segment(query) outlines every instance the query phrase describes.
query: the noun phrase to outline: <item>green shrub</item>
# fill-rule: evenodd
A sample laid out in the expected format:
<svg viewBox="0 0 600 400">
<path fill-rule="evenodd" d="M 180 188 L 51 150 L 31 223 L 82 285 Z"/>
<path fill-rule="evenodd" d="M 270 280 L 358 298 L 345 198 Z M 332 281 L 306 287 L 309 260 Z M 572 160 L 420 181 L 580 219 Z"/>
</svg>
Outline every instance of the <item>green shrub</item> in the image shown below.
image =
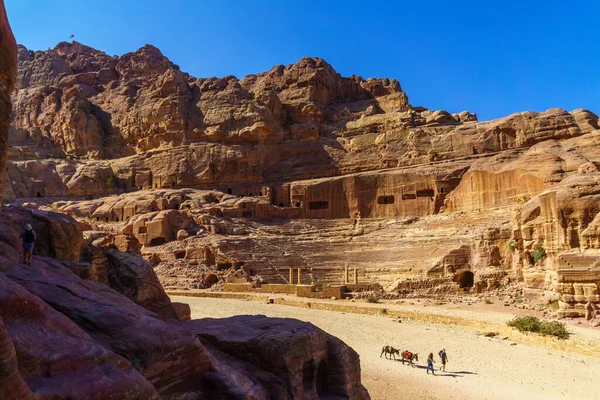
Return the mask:
<svg viewBox="0 0 600 400">
<path fill-rule="evenodd" d="M 557 321 L 553 321 L 551 322 L 542 322 L 540 329 L 540 334 L 547 336 L 554 336 L 560 339 L 569 339 L 570 333 L 566 328 L 564 324 Z"/>
<path fill-rule="evenodd" d="M 515 248 L 516 242 L 513 240 L 511 240 L 508 245 L 509 250 L 512 254 L 513 253 L 515 252 Z"/>
<path fill-rule="evenodd" d="M 539 332 L 540 328 L 541 321 L 537 317 L 529 316 L 523 316 L 519 317 L 516 317 L 512 320 L 507 323 L 509 326 L 513 327 L 522 332 L 526 331 L 529 332 Z"/>
<path fill-rule="evenodd" d="M 522 316 L 520 317 L 516 317 L 507 323 L 510 326 L 521 332 L 531 332 L 540 334 L 546 336 L 554 336 L 560 339 L 568 339 L 571 333 L 566 329 L 565 325 L 557 321 L 548 322 L 540 320 L 539 318 L 531 316 Z"/>
<path fill-rule="evenodd" d="M 388 313 L 388 309 L 386 308 L 381 308 L 380 311 L 381 314 L 386 314 Z"/>
<path fill-rule="evenodd" d="M 371 295 L 367 297 L 366 300 L 369 303 L 378 303 L 380 302 L 380 298 L 376 296 L 372 295 Z"/>
<path fill-rule="evenodd" d="M 538 249 L 536 249 L 533 254 L 533 258 L 534 264 L 536 264 L 545 257 L 545 250 L 542 248 Z"/>
<path fill-rule="evenodd" d="M 106 187 L 109 188 L 115 188 L 117 185 L 117 179 L 118 179 L 114 174 L 107 178 L 106 183 Z"/>
<path fill-rule="evenodd" d="M 521 295 L 517 295 L 515 298 L 515 303 L 519 304 L 522 303 L 523 303 L 524 299 L 525 298 Z"/>
<path fill-rule="evenodd" d="M 486 304 L 493 304 L 493 301 L 489 298 L 485 298 L 484 300 Z"/>
</svg>

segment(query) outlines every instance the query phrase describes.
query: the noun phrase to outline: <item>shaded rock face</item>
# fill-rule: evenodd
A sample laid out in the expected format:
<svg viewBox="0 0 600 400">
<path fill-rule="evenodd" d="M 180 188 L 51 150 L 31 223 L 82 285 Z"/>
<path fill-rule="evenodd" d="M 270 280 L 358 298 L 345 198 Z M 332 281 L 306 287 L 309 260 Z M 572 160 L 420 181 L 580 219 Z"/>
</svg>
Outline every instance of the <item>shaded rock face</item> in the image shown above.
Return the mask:
<svg viewBox="0 0 600 400">
<path fill-rule="evenodd" d="M 18 253 L 22 253 L 22 243 L 19 235 L 26 224 L 31 224 L 37 235 L 35 253 L 41 255 L 67 261 L 78 261 L 83 241 L 81 228 L 74 219 L 64 214 L 10 206 L 5 208 L 0 221 L 0 239 L 10 247 L 11 260 L 18 261 Z M 16 252 L 17 258 L 13 258 Z"/>
<path fill-rule="evenodd" d="M 16 43 L 8 21 L 3 1 L 0 4 L 0 172 L 0 205 L 1 207 L 4 182 L 4 174 L 6 162 L 6 152 L 8 145 L 8 132 L 11 119 L 11 94 L 13 90 L 17 74 L 16 55 Z"/>
<path fill-rule="evenodd" d="M 155 390 L 131 365 L 127 360 L 97 343 L 86 333 L 68 318 L 50 307 L 42 300 L 8 278 L 4 274 L 0 274 L 0 312 L 10 339 L 15 348 L 19 367 L 17 377 L 21 377 L 33 392 L 42 394 L 40 398 L 92 398 L 97 395 L 107 399 L 160 399 Z M 6 390 L 17 390 L 17 383 L 7 383 L 0 386 Z M 28 317 L 22 318 L 24 311 Z M 11 396 L 2 398 L 20 398 Z"/>
<path fill-rule="evenodd" d="M 313 325 L 290 319 L 268 318 L 261 316 L 239 316 L 226 319 L 202 319 L 180 323 L 185 327 L 194 331 L 205 345 L 216 364 L 228 364 L 226 374 L 220 373 L 214 374 L 214 378 L 224 386 L 231 389 L 239 389 L 257 399 L 269 399 L 369 398 L 366 390 L 359 384 L 360 372 L 356 367 L 358 360 L 358 355 L 339 340 L 325 333 Z M 229 363 L 233 359 L 237 362 Z"/>
<path fill-rule="evenodd" d="M 120 293 L 125 295 L 139 305 L 156 313 L 165 319 L 173 319 L 177 318 L 175 311 L 171 305 L 171 301 L 164 291 L 154 271 L 147 261 L 137 255 L 129 253 L 121 252 L 115 249 L 111 249 L 106 252 L 109 268 L 107 275 L 108 281 L 108 285 Z"/>
</svg>

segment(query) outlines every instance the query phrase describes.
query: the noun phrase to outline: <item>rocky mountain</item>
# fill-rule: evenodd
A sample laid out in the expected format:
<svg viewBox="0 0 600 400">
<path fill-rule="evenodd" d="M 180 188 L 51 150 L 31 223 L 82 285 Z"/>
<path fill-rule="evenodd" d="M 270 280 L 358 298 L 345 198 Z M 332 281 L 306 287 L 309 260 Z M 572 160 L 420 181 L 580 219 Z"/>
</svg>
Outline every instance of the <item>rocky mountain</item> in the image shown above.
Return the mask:
<svg viewBox="0 0 600 400">
<path fill-rule="evenodd" d="M 343 78 L 324 60 L 309 57 L 287 66 L 277 66 L 267 72 L 242 78 L 194 78 L 183 72 L 154 47 L 147 45 L 135 52 L 114 57 L 76 42 L 59 44 L 54 50 L 33 52 L 19 45 L 19 74 L 13 100 L 15 110 L 11 127 L 8 171 L 13 183 L 4 190 L 7 197 L 104 195 L 117 189 L 184 187 L 191 186 L 225 188 L 236 184 L 286 181 L 343 175 L 528 147 L 545 140 L 577 137 L 598 128 L 598 116 L 586 110 L 550 110 L 544 113 L 527 112 L 488 122 L 477 122 L 477 116 L 466 111 L 456 115 L 412 106 L 396 80 L 384 79 Z"/>
</svg>

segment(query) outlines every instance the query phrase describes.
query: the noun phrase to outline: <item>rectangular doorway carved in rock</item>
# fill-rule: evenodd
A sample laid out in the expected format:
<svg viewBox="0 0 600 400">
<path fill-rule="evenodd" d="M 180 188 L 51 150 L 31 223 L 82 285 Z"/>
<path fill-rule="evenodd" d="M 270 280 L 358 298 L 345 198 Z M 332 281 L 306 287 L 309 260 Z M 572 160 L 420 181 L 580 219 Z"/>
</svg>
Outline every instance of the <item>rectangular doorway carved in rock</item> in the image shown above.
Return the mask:
<svg viewBox="0 0 600 400">
<path fill-rule="evenodd" d="M 328 209 L 328 202 L 326 201 L 317 201 L 313 202 L 309 202 L 309 209 L 313 210 L 324 209 Z"/>
</svg>

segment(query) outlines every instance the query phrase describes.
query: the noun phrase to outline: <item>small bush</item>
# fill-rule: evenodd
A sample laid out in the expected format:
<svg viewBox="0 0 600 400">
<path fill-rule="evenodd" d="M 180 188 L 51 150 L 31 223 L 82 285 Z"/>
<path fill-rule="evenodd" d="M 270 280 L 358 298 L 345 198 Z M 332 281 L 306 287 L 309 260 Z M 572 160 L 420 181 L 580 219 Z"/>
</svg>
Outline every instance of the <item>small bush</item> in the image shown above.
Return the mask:
<svg viewBox="0 0 600 400">
<path fill-rule="evenodd" d="M 534 264 L 536 264 L 545 257 L 545 252 L 543 248 L 539 248 L 541 249 L 536 249 L 533 254 L 533 258 Z"/>
<path fill-rule="evenodd" d="M 557 321 L 553 321 L 551 322 L 542 322 L 540 329 L 540 334 L 547 336 L 554 336 L 560 339 L 569 339 L 570 333 L 566 328 L 564 324 Z"/>
<path fill-rule="evenodd" d="M 380 298 L 376 296 L 372 295 L 371 295 L 367 297 L 366 300 L 369 303 L 378 303 L 380 302 Z"/>
<path fill-rule="evenodd" d="M 387 314 L 388 312 L 389 311 L 385 308 L 381 308 L 380 311 L 381 314 Z"/>
<path fill-rule="evenodd" d="M 509 251 L 512 253 L 516 252 L 515 251 L 516 242 L 513 240 L 511 240 L 508 245 Z"/>
<path fill-rule="evenodd" d="M 517 295 L 514 300 L 516 301 L 514 302 L 518 304 L 523 303 L 524 299 L 522 295 Z"/>
<path fill-rule="evenodd" d="M 115 188 L 117 185 L 117 180 L 118 178 L 113 174 L 114 175 L 109 176 L 106 181 L 106 187 L 109 188 Z"/>
<path fill-rule="evenodd" d="M 507 323 L 510 326 L 521 332 L 531 332 L 538 333 L 545 336 L 554 336 L 560 339 L 568 339 L 571 333 L 566 329 L 565 325 L 557 321 L 548 322 L 540 320 L 539 318 L 531 316 L 522 316 L 520 317 L 516 317 Z"/>
<path fill-rule="evenodd" d="M 485 298 L 484 300 L 486 304 L 493 304 L 493 301 L 489 298 Z"/>
</svg>

